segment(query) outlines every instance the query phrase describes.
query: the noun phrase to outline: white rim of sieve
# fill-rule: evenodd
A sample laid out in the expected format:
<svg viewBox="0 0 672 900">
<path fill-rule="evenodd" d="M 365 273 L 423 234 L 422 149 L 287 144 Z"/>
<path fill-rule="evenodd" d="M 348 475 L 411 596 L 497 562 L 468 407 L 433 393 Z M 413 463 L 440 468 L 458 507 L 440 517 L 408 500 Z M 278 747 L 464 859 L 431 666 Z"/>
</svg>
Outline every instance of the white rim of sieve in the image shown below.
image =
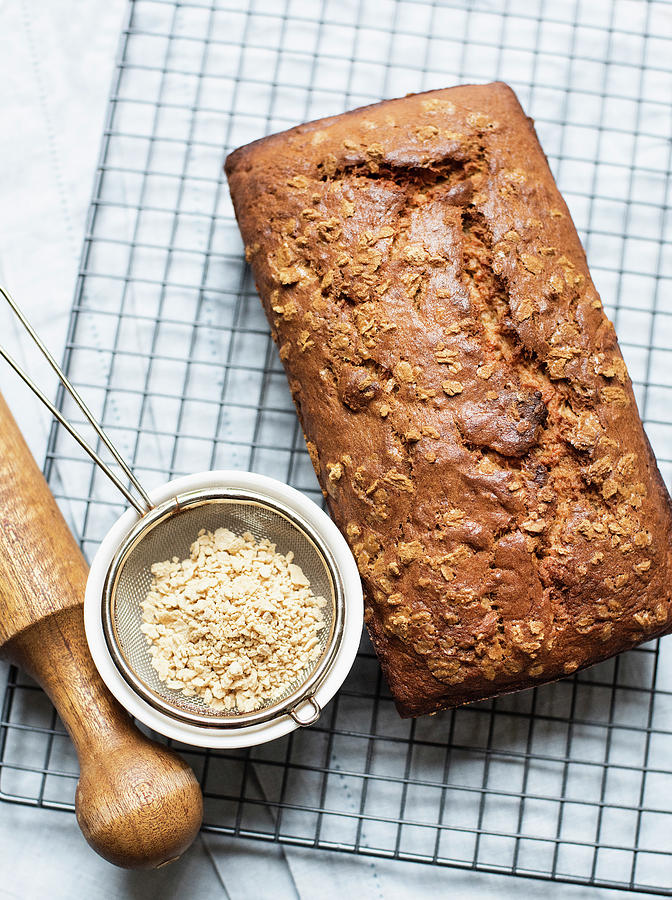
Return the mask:
<svg viewBox="0 0 672 900">
<path fill-rule="evenodd" d="M 302 521 L 328 554 L 342 589 L 343 609 L 342 631 L 328 662 L 303 700 L 298 699 L 292 711 L 282 708 L 265 721 L 255 720 L 253 724 L 235 725 L 235 719 L 228 724 L 201 724 L 183 721 L 158 709 L 140 695 L 123 675 L 109 650 L 103 620 L 103 599 L 107 580 L 115 559 L 142 520 L 133 508 L 124 513 L 107 534 L 93 560 L 87 585 L 84 606 L 85 631 L 94 662 L 106 686 L 128 712 L 146 725 L 164 736 L 188 744 L 216 749 L 250 746 L 276 739 L 315 719 L 315 713 L 331 700 L 345 679 L 353 664 L 359 645 L 363 621 L 362 587 L 354 558 L 344 538 L 329 517 L 313 501 L 297 490 L 267 476 L 233 470 L 222 470 L 184 476 L 150 492 L 150 498 L 156 506 L 167 505 L 178 496 L 205 493 L 252 495 L 294 515 L 299 525 Z M 306 695 L 303 684 L 301 694 Z"/>
</svg>

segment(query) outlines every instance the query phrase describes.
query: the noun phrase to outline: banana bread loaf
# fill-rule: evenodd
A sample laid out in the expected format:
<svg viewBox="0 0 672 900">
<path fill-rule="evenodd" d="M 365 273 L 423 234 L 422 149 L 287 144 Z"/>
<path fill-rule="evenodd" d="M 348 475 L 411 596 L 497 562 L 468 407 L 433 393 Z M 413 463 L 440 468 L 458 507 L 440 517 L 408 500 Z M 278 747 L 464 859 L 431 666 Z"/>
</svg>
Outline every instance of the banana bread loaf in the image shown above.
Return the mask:
<svg viewBox="0 0 672 900">
<path fill-rule="evenodd" d="M 294 128 L 236 150 L 225 165 L 239 225 L 330 512 L 352 546 L 365 587 L 368 629 L 401 715 L 418 715 L 557 679 L 672 629 L 672 519 L 670 502 L 639 418 L 626 367 L 588 271 L 584 251 L 529 120 L 506 84 L 459 87 L 406 97 Z"/>
</svg>

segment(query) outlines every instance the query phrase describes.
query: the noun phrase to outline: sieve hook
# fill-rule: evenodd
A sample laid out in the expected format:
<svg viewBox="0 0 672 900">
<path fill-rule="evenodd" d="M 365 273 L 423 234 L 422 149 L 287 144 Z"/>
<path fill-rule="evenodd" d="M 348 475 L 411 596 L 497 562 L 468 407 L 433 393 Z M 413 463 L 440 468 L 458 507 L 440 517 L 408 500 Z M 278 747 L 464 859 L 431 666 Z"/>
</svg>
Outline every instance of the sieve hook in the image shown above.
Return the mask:
<svg viewBox="0 0 672 900">
<path fill-rule="evenodd" d="M 107 476 L 141 516 L 153 509 L 154 505 L 126 462 L 108 437 L 79 393 L 70 381 L 30 324 L 10 294 L 0 285 L 0 292 L 14 313 L 57 375 L 61 383 L 71 396 L 94 429 L 98 436 L 110 452 L 142 499 L 142 505 L 115 473 L 47 397 L 13 358 L 0 344 L 0 354 L 46 407 Z"/>
</svg>

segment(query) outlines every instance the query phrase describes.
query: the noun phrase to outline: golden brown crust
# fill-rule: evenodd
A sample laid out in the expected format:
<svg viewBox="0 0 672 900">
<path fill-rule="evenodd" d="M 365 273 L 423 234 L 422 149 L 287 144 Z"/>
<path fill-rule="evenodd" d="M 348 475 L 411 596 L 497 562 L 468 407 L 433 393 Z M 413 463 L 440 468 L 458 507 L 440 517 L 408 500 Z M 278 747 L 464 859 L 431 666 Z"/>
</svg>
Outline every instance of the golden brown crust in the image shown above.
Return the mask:
<svg viewBox="0 0 672 900">
<path fill-rule="evenodd" d="M 452 88 L 390 101 L 292 129 L 241 148 L 229 156 L 226 167 L 237 217 L 266 311 L 283 360 L 314 464 L 333 516 L 353 548 L 366 589 L 368 628 L 401 715 L 417 715 L 556 679 L 672 629 L 671 505 L 642 428 L 625 364 L 588 272 L 584 252 L 529 120 L 506 84 Z"/>
</svg>

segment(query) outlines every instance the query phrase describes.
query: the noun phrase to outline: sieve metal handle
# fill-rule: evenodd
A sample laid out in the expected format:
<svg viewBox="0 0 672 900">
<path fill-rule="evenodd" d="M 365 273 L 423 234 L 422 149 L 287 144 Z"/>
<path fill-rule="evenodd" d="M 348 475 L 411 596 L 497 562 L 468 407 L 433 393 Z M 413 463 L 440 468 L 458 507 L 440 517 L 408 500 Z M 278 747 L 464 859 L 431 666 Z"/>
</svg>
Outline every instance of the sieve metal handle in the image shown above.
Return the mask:
<svg viewBox="0 0 672 900">
<path fill-rule="evenodd" d="M 0 292 L 18 319 L 57 375 L 61 383 L 74 400 L 101 440 L 110 452 L 142 499 L 142 505 L 116 474 L 64 416 L 6 350 L 0 344 L 0 354 L 32 391 L 113 483 L 142 517 L 155 507 L 152 501 L 128 465 L 102 428 L 87 405 L 28 321 L 23 313 L 9 293 L 0 285 Z"/>
<path fill-rule="evenodd" d="M 321 715 L 322 709 L 312 695 L 303 699 L 290 710 L 289 714 L 294 721 L 301 727 L 307 727 L 316 723 Z M 303 709 L 310 706 L 310 713 L 304 717 L 300 714 Z"/>
</svg>

